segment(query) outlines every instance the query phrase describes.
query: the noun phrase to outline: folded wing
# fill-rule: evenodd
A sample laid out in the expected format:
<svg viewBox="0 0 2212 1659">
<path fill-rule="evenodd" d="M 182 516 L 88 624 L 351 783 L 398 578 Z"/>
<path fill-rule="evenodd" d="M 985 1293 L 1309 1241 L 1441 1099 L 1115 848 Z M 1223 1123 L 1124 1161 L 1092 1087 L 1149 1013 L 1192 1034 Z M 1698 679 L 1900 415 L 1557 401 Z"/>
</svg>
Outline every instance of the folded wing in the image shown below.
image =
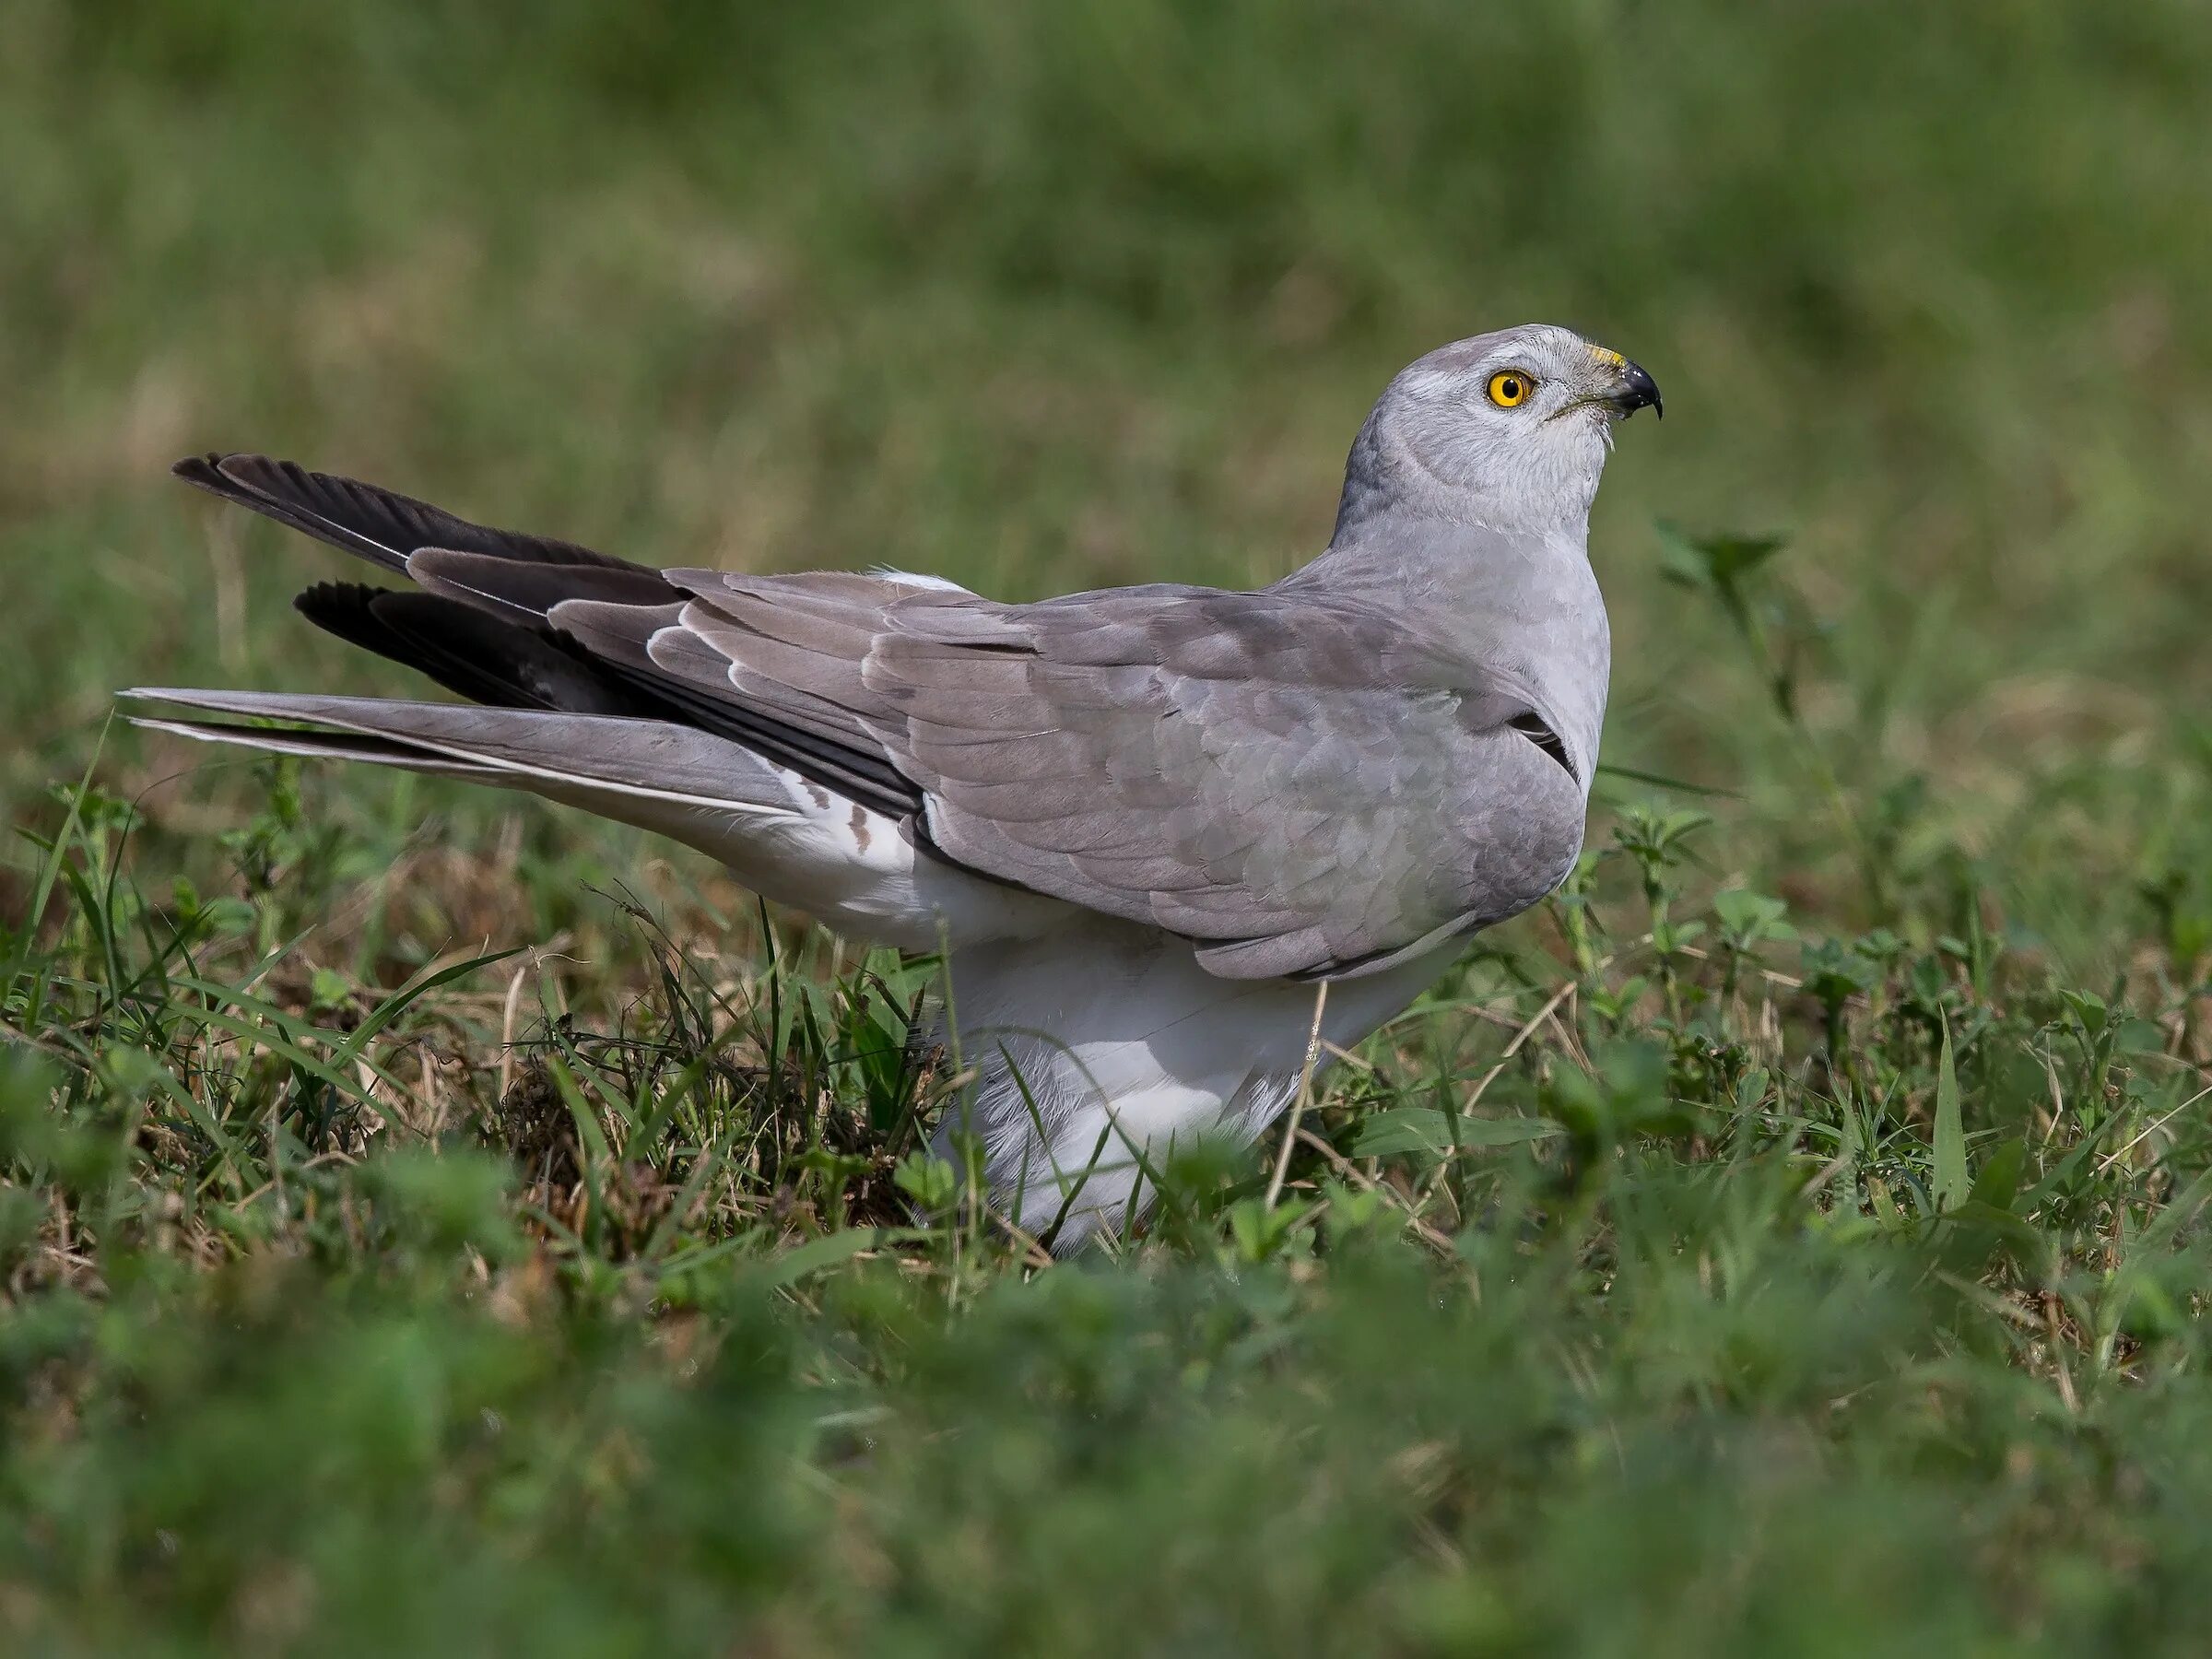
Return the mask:
<svg viewBox="0 0 2212 1659">
<path fill-rule="evenodd" d="M 928 797 L 922 828 L 944 856 L 1064 899 L 1160 926 L 1195 941 L 1204 965 L 1226 977 L 1337 976 L 1382 968 L 1456 932 L 1516 912 L 1550 889 L 1579 846 L 1583 798 L 1577 782 L 1513 724 L 1540 716 L 1532 693 L 1510 677 L 1456 660 L 1373 611 L 1302 597 L 1188 589 L 1088 595 L 981 616 L 899 615 L 871 647 L 863 676 L 898 712 L 884 738 Z"/>
</svg>

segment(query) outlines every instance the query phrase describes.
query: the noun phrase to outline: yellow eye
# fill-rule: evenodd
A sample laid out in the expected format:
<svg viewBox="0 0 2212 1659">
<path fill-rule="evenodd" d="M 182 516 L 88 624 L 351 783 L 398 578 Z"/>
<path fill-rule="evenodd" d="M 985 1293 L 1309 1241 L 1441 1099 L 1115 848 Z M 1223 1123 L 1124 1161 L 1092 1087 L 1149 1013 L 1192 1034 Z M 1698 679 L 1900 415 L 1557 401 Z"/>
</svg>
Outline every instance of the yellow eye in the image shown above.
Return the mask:
<svg viewBox="0 0 2212 1659">
<path fill-rule="evenodd" d="M 1494 373 L 1488 382 L 1487 394 L 1491 402 L 1498 406 L 1510 408 L 1522 404 L 1533 393 L 1535 383 L 1532 376 L 1519 370 L 1509 370 Z"/>
</svg>

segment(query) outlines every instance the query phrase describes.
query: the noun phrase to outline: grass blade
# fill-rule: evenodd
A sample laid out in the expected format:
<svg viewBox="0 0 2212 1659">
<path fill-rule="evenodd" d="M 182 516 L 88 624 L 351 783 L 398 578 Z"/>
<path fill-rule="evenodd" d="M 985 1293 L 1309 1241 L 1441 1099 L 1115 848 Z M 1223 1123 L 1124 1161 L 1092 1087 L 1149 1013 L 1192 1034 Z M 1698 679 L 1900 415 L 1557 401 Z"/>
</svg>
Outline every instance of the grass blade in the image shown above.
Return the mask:
<svg viewBox="0 0 2212 1659">
<path fill-rule="evenodd" d="M 1959 1096 L 1952 1041 L 1947 1021 L 1939 1058 L 1933 1137 L 1933 1192 L 1939 1210 L 1950 1210 L 1964 1203 L 1972 1190 L 1968 1170 Z"/>
</svg>

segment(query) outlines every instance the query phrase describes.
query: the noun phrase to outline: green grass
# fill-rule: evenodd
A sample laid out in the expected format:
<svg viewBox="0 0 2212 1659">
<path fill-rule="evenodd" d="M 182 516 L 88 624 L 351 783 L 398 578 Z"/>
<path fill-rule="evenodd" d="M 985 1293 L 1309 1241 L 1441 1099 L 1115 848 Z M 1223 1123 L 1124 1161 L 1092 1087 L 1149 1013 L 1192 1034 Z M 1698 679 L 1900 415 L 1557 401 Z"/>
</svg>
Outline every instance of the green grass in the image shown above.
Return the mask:
<svg viewBox="0 0 2212 1659">
<path fill-rule="evenodd" d="M 2212 28 L 2187 0 L 2111 6 L 1164 4 L 746 6 L 17 2 L 0 61 L 0 539 L 13 602 L 0 670 L 0 794 L 18 829 L 0 898 L 0 1647 L 22 1653 L 2195 1653 L 2212 1605 L 2212 1386 L 2203 1304 L 2212 1182 L 2212 661 L 2202 646 L 2212 398 L 2201 133 Z M 1013 597 L 1153 577 L 1267 581 L 1321 544 L 1348 438 L 1387 374 L 1444 338 L 1530 317 L 1571 323 L 1651 367 L 1673 414 L 1623 430 L 1593 535 L 1618 637 L 1614 702 L 1586 870 L 1328 1077 L 1270 1206 L 1274 1151 L 1179 1164 L 1155 1225 L 1107 1254 L 1051 1267 L 948 1193 L 922 1133 L 952 1081 L 899 1059 L 922 968 L 841 948 L 674 849 L 529 802 L 391 777 L 258 766 L 108 727 L 109 693 L 135 682 L 403 689 L 383 665 L 324 653 L 286 602 L 333 566 L 319 548 L 210 511 L 163 474 L 189 450 L 256 446 L 658 562 L 928 568 Z"/>
</svg>

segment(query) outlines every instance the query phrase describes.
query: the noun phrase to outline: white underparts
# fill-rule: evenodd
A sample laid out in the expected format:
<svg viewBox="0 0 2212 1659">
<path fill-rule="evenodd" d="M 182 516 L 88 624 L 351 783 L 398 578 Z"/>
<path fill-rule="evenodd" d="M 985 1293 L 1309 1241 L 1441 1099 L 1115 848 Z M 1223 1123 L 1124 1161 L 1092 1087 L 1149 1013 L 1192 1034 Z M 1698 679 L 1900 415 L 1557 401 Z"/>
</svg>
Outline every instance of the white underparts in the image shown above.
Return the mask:
<svg viewBox="0 0 2212 1659">
<path fill-rule="evenodd" d="M 979 1135 L 994 1199 L 1031 1235 L 1053 1230 L 1062 1251 L 1140 1216 L 1157 1197 L 1156 1178 L 1179 1147 L 1210 1135 L 1248 1143 L 1291 1101 L 1300 1084 L 1319 986 L 1281 981 L 1229 982 L 1201 969 L 1188 943 L 1151 929 L 1078 912 L 1061 927 L 1031 940 L 981 945 L 953 955 L 947 978 L 947 1012 L 938 1037 L 976 1077 L 939 1127 L 935 1149 L 959 1168 L 959 1133 Z M 1325 1043 L 1344 1048 L 1363 1039 L 1435 978 L 1457 949 L 1455 941 L 1380 975 L 1332 983 L 1323 1014 Z"/>
</svg>

